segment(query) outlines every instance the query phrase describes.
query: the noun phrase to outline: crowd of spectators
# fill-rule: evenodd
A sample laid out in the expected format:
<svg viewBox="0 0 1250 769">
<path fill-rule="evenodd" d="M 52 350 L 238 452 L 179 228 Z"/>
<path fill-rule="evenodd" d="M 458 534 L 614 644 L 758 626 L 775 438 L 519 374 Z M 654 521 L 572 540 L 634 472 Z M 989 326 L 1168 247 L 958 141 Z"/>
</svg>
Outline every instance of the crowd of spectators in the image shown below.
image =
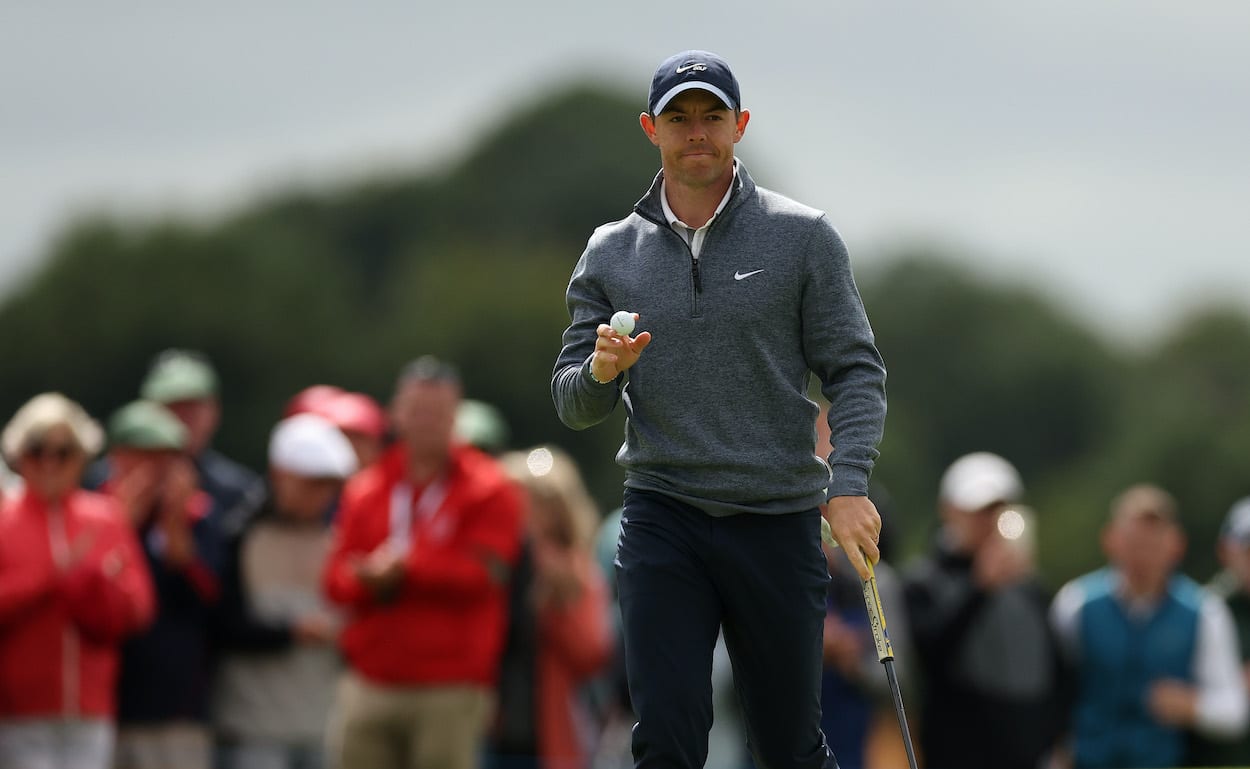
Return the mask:
<svg viewBox="0 0 1250 769">
<path fill-rule="evenodd" d="M 317 769 L 324 767 L 491 769 L 611 769 L 628 766 L 632 719 L 621 654 L 612 562 L 620 513 L 598 510 L 582 482 L 577 460 L 552 445 L 511 451 L 505 415 L 465 396 L 455 367 L 427 356 L 402 366 L 388 403 L 326 384 L 307 387 L 276 411 L 263 475 L 219 454 L 211 445 L 221 419 L 220 384 L 210 360 L 176 349 L 157 356 L 137 395 L 100 423 L 60 393 L 37 394 L 7 421 L 0 472 L 0 769 Z M 930 553 L 892 569 L 893 522 L 885 490 L 871 490 L 885 521 L 877 573 L 923 765 L 935 769 L 1009 769 L 1250 765 L 1247 713 L 1250 647 L 1250 499 L 1233 504 L 1217 547 L 1226 570 L 1205 588 L 1178 571 L 1185 547 L 1183 511 L 1165 490 L 1143 483 L 1102 504 L 1105 566 L 1048 594 L 1037 575 L 1024 481 L 1007 459 L 979 451 L 956 460 L 941 480 L 935 507 L 939 523 Z M 892 706 L 870 637 L 857 577 L 837 551 L 829 550 L 823 727 L 843 769 L 891 769 L 905 765 Z M 713 669 L 715 720 L 707 765 L 720 769 L 752 767 L 727 661 Z"/>
</svg>

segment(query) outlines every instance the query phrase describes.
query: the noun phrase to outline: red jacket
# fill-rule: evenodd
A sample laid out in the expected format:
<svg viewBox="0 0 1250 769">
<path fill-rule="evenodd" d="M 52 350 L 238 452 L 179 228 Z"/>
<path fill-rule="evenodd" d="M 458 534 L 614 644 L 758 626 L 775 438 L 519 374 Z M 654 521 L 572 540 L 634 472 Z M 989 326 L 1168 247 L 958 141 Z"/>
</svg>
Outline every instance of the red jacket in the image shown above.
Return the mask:
<svg viewBox="0 0 1250 769">
<path fill-rule="evenodd" d="M 584 588 L 576 602 L 564 607 L 548 607 L 538 611 L 539 645 L 535 703 L 538 745 L 543 769 L 586 769 L 591 761 L 587 753 L 588 731 L 594 729 L 590 715 L 579 696 L 581 685 L 609 664 L 614 648 L 610 624 L 608 587 L 599 567 L 588 554 L 579 553 L 576 567 Z"/>
<path fill-rule="evenodd" d="M 380 604 L 355 576 L 354 564 L 389 539 L 394 498 L 396 486 L 403 482 L 407 461 L 403 446 L 395 446 L 379 462 L 355 476 L 344 490 L 334 544 L 324 576 L 324 588 L 330 600 L 350 609 L 340 644 L 350 666 L 366 678 L 384 684 L 413 685 L 467 683 L 494 686 L 506 631 L 508 590 L 505 575 L 518 558 L 523 525 L 521 492 L 491 457 L 463 445 L 452 449 L 440 504 L 412 518 L 412 542 L 407 552 L 405 576 L 398 596 Z M 412 489 L 411 500 L 422 500 L 425 489 Z"/>
<path fill-rule="evenodd" d="M 49 504 L 29 490 L 0 506 L 0 718 L 80 716 L 110 717 L 114 714 L 119 645 L 126 637 L 146 627 L 153 617 L 155 600 L 151 580 L 136 538 L 119 505 L 112 498 L 87 491 L 74 491 L 59 504 Z M 57 565 L 73 561 L 67 569 Z"/>
</svg>

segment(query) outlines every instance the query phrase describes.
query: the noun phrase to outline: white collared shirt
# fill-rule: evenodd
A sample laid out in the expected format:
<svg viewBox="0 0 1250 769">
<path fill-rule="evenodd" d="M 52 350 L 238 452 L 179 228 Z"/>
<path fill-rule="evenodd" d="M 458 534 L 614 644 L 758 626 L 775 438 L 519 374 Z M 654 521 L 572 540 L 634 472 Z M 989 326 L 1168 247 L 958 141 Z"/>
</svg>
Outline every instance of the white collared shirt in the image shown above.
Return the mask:
<svg viewBox="0 0 1250 769">
<path fill-rule="evenodd" d="M 681 221 L 672 210 L 667 199 L 666 179 L 661 181 L 661 202 L 664 214 L 671 227 L 687 242 L 691 250 L 694 259 L 698 259 L 709 228 L 726 206 L 732 194 L 738 175 L 738 161 L 735 157 L 733 167 L 733 177 L 727 190 L 715 211 L 705 224 L 697 228 L 692 227 Z"/>
</svg>

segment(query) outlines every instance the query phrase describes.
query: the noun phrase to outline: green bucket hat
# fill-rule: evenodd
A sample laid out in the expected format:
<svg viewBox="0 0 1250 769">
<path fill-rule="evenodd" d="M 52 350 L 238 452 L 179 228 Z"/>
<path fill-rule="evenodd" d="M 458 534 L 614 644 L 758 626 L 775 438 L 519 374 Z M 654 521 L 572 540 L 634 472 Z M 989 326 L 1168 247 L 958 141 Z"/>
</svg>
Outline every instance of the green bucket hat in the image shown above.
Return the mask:
<svg viewBox="0 0 1250 769">
<path fill-rule="evenodd" d="M 170 350 L 161 354 L 151 367 L 140 388 L 140 394 L 143 399 L 165 404 L 214 397 L 218 394 L 218 380 L 216 372 L 206 358 L 196 353 L 180 350 Z"/>
<path fill-rule="evenodd" d="M 456 416 L 454 434 L 463 442 L 488 452 L 498 452 L 506 448 L 510 432 L 506 421 L 498 408 L 488 403 L 465 398 L 460 404 Z"/>
<path fill-rule="evenodd" d="M 112 446 L 148 450 L 181 450 L 185 448 L 187 439 L 186 428 L 176 416 L 161 404 L 146 400 L 139 400 L 126 405 L 113 414 L 108 423 L 108 439 Z"/>
</svg>

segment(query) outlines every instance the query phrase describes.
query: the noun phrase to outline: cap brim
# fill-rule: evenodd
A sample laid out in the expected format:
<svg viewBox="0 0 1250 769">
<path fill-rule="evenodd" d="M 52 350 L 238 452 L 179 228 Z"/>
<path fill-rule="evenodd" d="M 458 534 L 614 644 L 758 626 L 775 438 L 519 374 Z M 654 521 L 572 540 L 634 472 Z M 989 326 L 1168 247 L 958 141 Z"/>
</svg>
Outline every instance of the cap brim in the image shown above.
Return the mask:
<svg viewBox="0 0 1250 769">
<path fill-rule="evenodd" d="M 654 114 L 660 114 L 674 97 L 683 92 L 694 89 L 704 90 L 718 97 L 731 111 L 738 108 L 735 102 L 721 89 L 708 83 L 697 81 L 688 81 L 673 87 L 657 100 L 650 111 Z"/>
</svg>

